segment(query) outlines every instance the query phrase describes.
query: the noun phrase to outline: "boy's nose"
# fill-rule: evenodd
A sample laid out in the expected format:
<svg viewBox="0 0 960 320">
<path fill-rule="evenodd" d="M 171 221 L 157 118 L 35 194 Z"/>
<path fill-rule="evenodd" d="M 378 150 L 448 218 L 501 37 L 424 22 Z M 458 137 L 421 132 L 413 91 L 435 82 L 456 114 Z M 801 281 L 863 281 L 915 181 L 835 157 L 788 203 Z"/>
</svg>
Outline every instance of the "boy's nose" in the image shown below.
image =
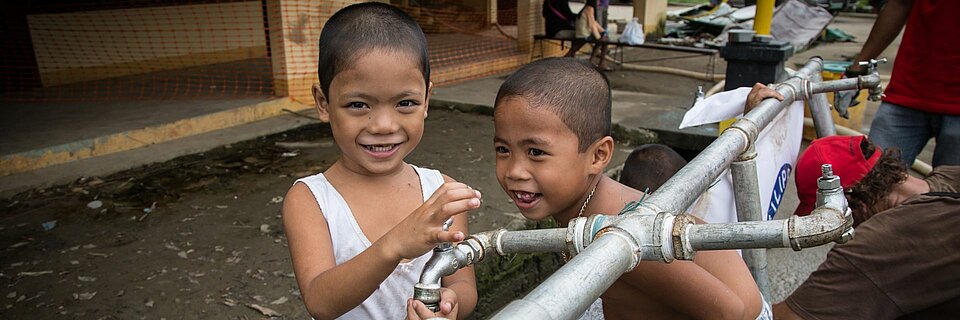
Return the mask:
<svg viewBox="0 0 960 320">
<path fill-rule="evenodd" d="M 519 163 L 519 161 L 508 161 L 507 166 L 506 174 L 506 178 L 510 180 L 515 180 L 519 181 L 528 180 L 532 177 L 529 172 L 522 163 Z"/>
<path fill-rule="evenodd" d="M 381 110 L 373 112 L 367 127 L 367 131 L 374 134 L 383 134 L 395 132 L 398 128 L 399 124 L 394 114 L 384 109 L 387 108 L 380 108 Z"/>
</svg>

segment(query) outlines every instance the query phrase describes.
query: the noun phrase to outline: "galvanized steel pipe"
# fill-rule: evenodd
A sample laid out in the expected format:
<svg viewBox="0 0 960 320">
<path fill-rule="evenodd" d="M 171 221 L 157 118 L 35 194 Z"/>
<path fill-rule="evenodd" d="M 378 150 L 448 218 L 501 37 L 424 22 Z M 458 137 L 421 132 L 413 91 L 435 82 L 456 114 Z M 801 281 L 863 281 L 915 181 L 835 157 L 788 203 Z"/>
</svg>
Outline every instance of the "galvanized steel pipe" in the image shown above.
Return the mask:
<svg viewBox="0 0 960 320">
<path fill-rule="evenodd" d="M 815 93 L 812 87 L 820 84 L 822 79 L 822 75 L 818 73 L 812 76 L 811 90 L 810 91 L 812 95 L 808 102 L 811 113 L 811 116 L 815 125 L 815 130 L 818 138 L 836 135 L 836 130 L 833 120 L 831 107 L 825 94 L 823 93 Z"/>
<path fill-rule="evenodd" d="M 640 251 L 629 235 L 621 231 L 611 231 L 598 238 L 584 251 L 574 258 L 524 297 L 512 302 L 492 317 L 492 319 L 576 319 L 611 285 L 624 273 L 631 270 L 639 263 L 639 258 L 631 252 Z"/>
<path fill-rule="evenodd" d="M 869 75 L 859 76 L 856 78 L 848 78 L 836 80 L 817 82 L 810 83 L 810 93 L 813 94 L 851 90 L 857 90 L 874 88 L 880 85 L 881 81 L 879 74 L 867 74 Z"/>
<path fill-rule="evenodd" d="M 730 166 L 735 195 L 735 202 L 737 210 L 738 222 L 764 221 L 761 207 L 759 181 L 757 172 L 756 159 L 757 153 L 752 145 L 748 150 L 738 156 L 736 160 Z M 742 249 L 742 257 L 763 296 L 769 296 L 769 280 L 767 269 L 766 248 L 762 249 Z"/>
</svg>

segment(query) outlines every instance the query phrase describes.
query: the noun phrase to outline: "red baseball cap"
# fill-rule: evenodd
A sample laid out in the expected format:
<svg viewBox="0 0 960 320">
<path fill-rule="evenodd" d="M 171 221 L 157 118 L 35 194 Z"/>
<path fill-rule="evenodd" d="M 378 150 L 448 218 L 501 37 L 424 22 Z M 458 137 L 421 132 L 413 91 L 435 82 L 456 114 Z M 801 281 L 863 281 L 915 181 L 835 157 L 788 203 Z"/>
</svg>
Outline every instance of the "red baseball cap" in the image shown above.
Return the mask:
<svg viewBox="0 0 960 320">
<path fill-rule="evenodd" d="M 861 149 L 861 143 L 866 140 L 866 136 L 831 136 L 814 140 L 800 157 L 797 162 L 795 174 L 795 181 L 800 204 L 794 214 L 802 216 L 809 215 L 816 205 L 817 181 L 822 175 L 821 166 L 825 164 L 832 164 L 833 173 L 840 178 L 842 188 L 846 189 L 854 185 L 862 179 L 873 167 L 882 154 L 882 150 L 878 147 L 869 159 L 865 158 Z"/>
</svg>

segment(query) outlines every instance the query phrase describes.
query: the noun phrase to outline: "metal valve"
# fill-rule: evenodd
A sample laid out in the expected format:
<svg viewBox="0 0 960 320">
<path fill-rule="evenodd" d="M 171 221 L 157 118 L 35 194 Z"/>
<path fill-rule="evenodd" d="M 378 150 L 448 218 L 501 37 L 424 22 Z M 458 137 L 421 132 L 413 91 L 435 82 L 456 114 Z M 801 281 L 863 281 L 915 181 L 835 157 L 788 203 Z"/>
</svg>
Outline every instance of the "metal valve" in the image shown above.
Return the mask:
<svg viewBox="0 0 960 320">
<path fill-rule="evenodd" d="M 888 59 L 884 58 L 879 59 L 871 59 L 867 61 L 859 61 L 857 65 L 866 67 L 869 74 L 878 74 L 877 66 L 882 63 L 886 63 Z M 869 93 L 868 100 L 873 101 L 881 101 L 885 96 L 883 93 L 883 89 L 881 85 L 877 85 L 877 86 L 869 89 Z"/>
<path fill-rule="evenodd" d="M 883 64 L 887 63 L 888 60 L 885 58 L 881 58 L 879 59 L 871 59 L 867 61 L 861 61 L 857 63 L 859 64 L 857 65 L 866 67 L 868 69 L 868 73 L 877 73 L 877 67 L 879 64 Z"/>
</svg>

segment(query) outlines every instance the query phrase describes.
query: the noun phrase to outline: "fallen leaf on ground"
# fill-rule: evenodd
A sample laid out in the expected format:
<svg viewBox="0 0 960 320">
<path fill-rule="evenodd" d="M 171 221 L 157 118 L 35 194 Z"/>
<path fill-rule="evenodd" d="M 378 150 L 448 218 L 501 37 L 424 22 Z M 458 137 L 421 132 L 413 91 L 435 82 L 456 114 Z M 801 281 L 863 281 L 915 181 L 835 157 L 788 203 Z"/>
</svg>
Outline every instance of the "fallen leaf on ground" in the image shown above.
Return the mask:
<svg viewBox="0 0 960 320">
<path fill-rule="evenodd" d="M 270 302 L 271 305 L 277 305 L 285 303 L 288 301 L 288 298 L 284 296 Z"/>
<path fill-rule="evenodd" d="M 280 313 L 269 308 L 260 306 L 256 304 L 247 304 L 247 306 L 255 310 L 259 311 L 262 315 L 272 317 L 278 317 L 283 315 Z"/>
<path fill-rule="evenodd" d="M 86 292 L 82 293 L 78 293 L 80 294 L 74 293 L 73 295 L 74 299 L 79 300 L 89 300 L 96 296 L 97 292 Z"/>
</svg>

